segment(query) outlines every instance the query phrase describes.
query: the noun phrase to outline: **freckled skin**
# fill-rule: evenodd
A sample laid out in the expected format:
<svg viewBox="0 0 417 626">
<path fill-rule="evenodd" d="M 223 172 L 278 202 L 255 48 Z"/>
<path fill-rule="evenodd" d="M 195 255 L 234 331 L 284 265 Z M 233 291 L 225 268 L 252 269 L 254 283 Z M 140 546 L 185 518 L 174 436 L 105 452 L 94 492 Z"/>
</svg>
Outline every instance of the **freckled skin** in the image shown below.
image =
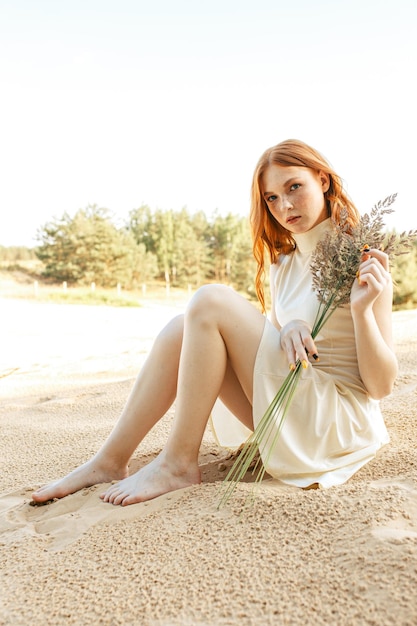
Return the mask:
<svg viewBox="0 0 417 626">
<path fill-rule="evenodd" d="M 284 167 L 277 165 L 270 165 L 265 171 L 262 177 L 262 191 L 269 210 L 279 224 L 292 233 L 302 233 L 307 232 L 315 226 L 329 217 L 324 195 L 329 187 L 329 177 L 322 172 L 318 172 L 302 167 Z"/>
</svg>

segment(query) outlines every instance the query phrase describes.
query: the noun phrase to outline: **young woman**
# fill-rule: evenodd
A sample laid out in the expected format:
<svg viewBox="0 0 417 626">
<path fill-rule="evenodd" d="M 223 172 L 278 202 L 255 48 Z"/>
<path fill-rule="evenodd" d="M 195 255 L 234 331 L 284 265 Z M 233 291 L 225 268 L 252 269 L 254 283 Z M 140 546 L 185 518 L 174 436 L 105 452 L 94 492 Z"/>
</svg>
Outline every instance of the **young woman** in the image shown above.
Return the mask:
<svg viewBox="0 0 417 626">
<path fill-rule="evenodd" d="M 350 305 L 338 308 L 313 342 L 311 330 L 318 304 L 311 282 L 310 258 L 318 239 L 339 219 L 341 207 L 347 208 L 352 225 L 358 222 L 358 212 L 343 190 L 341 180 L 318 152 L 300 141 L 287 140 L 266 151 L 258 162 L 252 182 L 251 224 L 258 270 L 256 284 L 258 296 L 265 311 L 262 283 L 266 252 L 271 262 L 272 309 L 270 320 L 245 299 L 226 286 L 210 285 L 200 288 L 191 300 L 184 315 L 174 318 L 160 333 L 139 375 L 122 414 L 108 438 L 94 457 L 62 479 L 39 489 L 32 496 L 36 503 L 62 497 L 90 485 L 120 480 L 101 495 L 103 501 L 122 506 L 154 498 L 164 493 L 201 482 L 197 456 L 210 414 L 219 441 L 239 445 L 258 423 L 288 372 L 300 358 L 304 368 L 296 393 L 274 452 L 266 468 L 269 474 L 285 483 L 305 487 L 315 484 L 325 487 L 343 483 L 372 457 L 389 439 L 377 401 L 390 393 L 397 373 L 397 363 L 393 348 L 391 325 L 392 284 L 386 254 L 373 248 L 364 258 L 352 287 Z M 128 463 L 139 443 L 175 401 L 174 423 L 165 446 L 157 458 L 133 475 L 128 476 Z M 236 429 L 236 418 L 241 422 L 242 430 Z"/>
</svg>

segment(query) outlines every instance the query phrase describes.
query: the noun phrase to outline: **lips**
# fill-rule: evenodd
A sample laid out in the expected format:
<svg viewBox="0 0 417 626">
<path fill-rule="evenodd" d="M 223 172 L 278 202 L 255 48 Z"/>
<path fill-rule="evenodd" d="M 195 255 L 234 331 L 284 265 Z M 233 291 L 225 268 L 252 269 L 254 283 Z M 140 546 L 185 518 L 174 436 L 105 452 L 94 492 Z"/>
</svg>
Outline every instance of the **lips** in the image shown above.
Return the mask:
<svg viewBox="0 0 417 626">
<path fill-rule="evenodd" d="M 288 218 L 287 217 L 286 223 L 289 224 L 293 223 L 298 220 L 301 216 L 292 216 Z"/>
</svg>

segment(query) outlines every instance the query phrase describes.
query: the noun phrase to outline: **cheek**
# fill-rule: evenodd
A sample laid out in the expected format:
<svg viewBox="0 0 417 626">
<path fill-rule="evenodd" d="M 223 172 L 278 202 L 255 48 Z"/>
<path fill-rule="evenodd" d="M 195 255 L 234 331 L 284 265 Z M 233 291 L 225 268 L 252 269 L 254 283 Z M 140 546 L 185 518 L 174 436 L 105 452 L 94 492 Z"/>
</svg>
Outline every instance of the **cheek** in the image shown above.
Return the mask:
<svg viewBox="0 0 417 626">
<path fill-rule="evenodd" d="M 283 221 L 282 215 L 279 212 L 272 208 L 270 208 L 269 211 L 272 216 L 278 223 L 282 225 L 286 222 Z"/>
<path fill-rule="evenodd" d="M 296 205 L 300 207 L 302 206 L 306 206 L 310 204 L 313 198 L 312 199 L 312 194 L 310 193 L 306 190 L 299 190 L 299 193 L 297 194 L 296 201 Z"/>
<path fill-rule="evenodd" d="M 307 193 L 301 193 L 298 199 L 297 205 L 301 208 L 308 208 L 314 210 L 318 210 L 322 211 L 326 206 L 324 195 L 321 190 L 318 190 L 313 192 Z"/>
</svg>

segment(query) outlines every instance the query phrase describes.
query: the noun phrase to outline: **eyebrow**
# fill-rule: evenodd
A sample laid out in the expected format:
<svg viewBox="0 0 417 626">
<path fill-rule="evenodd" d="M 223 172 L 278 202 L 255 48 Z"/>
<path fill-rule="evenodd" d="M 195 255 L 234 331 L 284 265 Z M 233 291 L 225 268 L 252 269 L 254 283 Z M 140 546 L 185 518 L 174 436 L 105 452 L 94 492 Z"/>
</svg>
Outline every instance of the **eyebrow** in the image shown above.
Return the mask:
<svg viewBox="0 0 417 626">
<path fill-rule="evenodd" d="M 299 177 L 297 176 L 293 177 L 292 177 L 285 181 L 283 186 L 286 186 L 294 181 L 299 180 Z M 263 194 L 264 197 L 268 195 L 273 195 L 274 192 L 269 191 L 265 191 Z"/>
</svg>

